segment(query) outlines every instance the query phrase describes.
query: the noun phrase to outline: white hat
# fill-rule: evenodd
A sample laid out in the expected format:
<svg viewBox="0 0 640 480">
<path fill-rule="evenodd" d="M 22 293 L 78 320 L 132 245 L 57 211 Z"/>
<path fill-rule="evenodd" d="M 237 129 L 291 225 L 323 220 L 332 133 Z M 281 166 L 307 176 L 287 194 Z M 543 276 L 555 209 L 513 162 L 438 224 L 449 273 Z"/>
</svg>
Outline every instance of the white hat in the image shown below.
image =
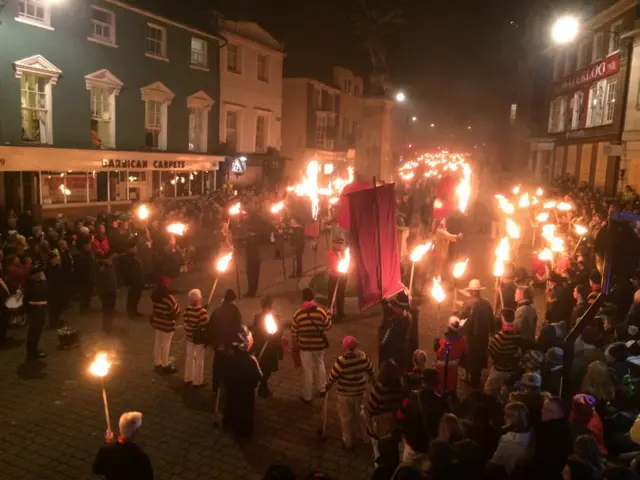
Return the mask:
<svg viewBox="0 0 640 480">
<path fill-rule="evenodd" d="M 485 287 L 483 287 L 478 279 L 472 279 L 469 283 L 468 288 L 467 286 L 466 290 L 474 291 L 485 290 Z"/>
<path fill-rule="evenodd" d="M 450 316 L 448 320 L 448 328 L 453 331 L 457 331 L 462 327 L 460 319 L 456 316 Z"/>
</svg>

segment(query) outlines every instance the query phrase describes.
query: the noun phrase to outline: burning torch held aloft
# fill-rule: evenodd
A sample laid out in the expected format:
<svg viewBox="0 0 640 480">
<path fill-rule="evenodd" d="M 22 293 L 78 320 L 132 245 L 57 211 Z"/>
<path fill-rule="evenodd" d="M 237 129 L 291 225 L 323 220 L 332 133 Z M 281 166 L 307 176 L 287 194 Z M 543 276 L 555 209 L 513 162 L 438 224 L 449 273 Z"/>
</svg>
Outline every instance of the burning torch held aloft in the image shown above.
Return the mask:
<svg viewBox="0 0 640 480">
<path fill-rule="evenodd" d="M 99 353 L 92 364 L 90 365 L 89 372 L 101 380 L 102 393 L 107 429 L 107 437 L 109 437 L 112 433 L 109 410 L 106 391 L 104 382 L 104 378 L 109 372 L 111 366 L 106 353 Z"/>
<path fill-rule="evenodd" d="M 219 257 L 215 263 L 216 276 L 209 295 L 207 304 L 210 305 L 212 300 L 215 289 L 216 289 L 219 278 L 220 275 L 227 271 L 228 268 L 233 256 L 233 252 L 229 252 Z"/>
</svg>

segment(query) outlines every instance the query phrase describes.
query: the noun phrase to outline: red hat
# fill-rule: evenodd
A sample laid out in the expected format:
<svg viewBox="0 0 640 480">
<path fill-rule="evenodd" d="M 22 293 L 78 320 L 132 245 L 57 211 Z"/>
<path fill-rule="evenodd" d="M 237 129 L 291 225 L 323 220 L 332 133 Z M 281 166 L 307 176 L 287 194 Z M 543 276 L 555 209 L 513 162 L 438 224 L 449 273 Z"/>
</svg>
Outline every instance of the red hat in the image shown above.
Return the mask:
<svg viewBox="0 0 640 480">
<path fill-rule="evenodd" d="M 343 347 L 347 349 L 352 350 L 356 349 L 358 346 L 358 342 L 356 338 L 352 336 L 345 336 L 342 341 L 342 343 Z"/>
<path fill-rule="evenodd" d="M 169 278 L 163 275 L 159 277 L 158 282 L 158 286 L 162 288 L 168 288 L 170 284 L 170 282 Z"/>
</svg>

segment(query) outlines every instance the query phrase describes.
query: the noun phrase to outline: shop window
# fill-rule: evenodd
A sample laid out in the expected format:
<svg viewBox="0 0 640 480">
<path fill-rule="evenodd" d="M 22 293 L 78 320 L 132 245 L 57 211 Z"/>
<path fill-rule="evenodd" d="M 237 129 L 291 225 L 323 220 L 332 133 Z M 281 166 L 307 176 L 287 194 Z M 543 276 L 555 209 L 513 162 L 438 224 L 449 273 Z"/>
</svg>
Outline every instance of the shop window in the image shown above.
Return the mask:
<svg viewBox="0 0 640 480">
<path fill-rule="evenodd" d="M 161 197 L 167 198 L 171 198 L 176 196 L 176 188 L 175 173 L 168 171 L 162 171 L 160 178 L 161 182 L 160 187 Z"/>
<path fill-rule="evenodd" d="M 66 173 L 64 178 L 65 182 L 66 203 L 86 203 L 88 200 L 87 196 L 89 185 L 87 173 L 83 172 Z"/>
<path fill-rule="evenodd" d="M 66 199 L 67 193 L 65 185 L 65 173 L 59 172 L 42 172 L 41 177 L 41 187 L 42 203 L 45 205 L 58 204 L 62 204 L 66 203 Z"/>
<path fill-rule="evenodd" d="M 105 202 L 109 201 L 109 195 L 108 191 L 109 185 L 109 172 L 93 172 L 91 176 L 93 178 L 93 182 L 90 178 L 90 187 L 89 191 L 90 195 L 90 201 Z"/>
<path fill-rule="evenodd" d="M 205 172 L 199 171 L 194 171 L 189 173 L 191 196 L 199 196 L 205 194 L 204 187 L 204 182 Z"/>
<path fill-rule="evenodd" d="M 268 117 L 263 115 L 258 115 L 256 118 L 256 127 L 255 150 L 257 152 L 265 152 L 267 144 L 267 123 Z"/>
<path fill-rule="evenodd" d="M 185 197 L 190 196 L 190 187 L 189 174 L 185 172 L 181 172 L 176 174 L 175 178 L 176 186 L 176 197 Z"/>
</svg>

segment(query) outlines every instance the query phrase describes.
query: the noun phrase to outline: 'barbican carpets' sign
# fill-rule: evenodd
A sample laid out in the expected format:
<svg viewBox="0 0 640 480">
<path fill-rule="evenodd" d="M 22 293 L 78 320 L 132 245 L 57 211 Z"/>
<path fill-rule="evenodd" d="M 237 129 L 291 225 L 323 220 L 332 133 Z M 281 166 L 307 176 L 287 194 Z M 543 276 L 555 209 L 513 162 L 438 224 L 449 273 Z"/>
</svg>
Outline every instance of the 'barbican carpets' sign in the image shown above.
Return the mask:
<svg viewBox="0 0 640 480">
<path fill-rule="evenodd" d="M 145 170 L 149 168 L 163 170 L 184 169 L 186 165 L 186 161 L 156 160 L 151 161 L 145 160 L 129 160 L 107 159 L 102 160 L 102 167 L 112 169 L 124 169 Z"/>
<path fill-rule="evenodd" d="M 597 63 L 590 66 L 585 69 L 578 72 L 565 79 L 560 83 L 556 84 L 555 89 L 557 91 L 563 91 L 584 85 L 619 72 L 620 62 L 620 53 L 618 52 Z"/>
</svg>

